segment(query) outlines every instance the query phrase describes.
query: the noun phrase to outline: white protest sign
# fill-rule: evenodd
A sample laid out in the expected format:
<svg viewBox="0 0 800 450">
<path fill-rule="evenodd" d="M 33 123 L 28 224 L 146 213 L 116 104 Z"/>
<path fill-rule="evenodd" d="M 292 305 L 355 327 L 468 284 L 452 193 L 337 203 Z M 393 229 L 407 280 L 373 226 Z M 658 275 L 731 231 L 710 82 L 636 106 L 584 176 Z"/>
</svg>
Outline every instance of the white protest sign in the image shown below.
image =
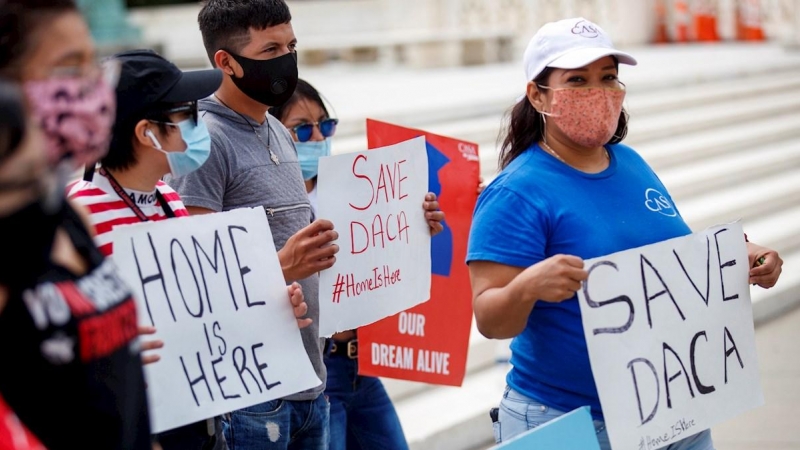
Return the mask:
<svg viewBox="0 0 800 450">
<path fill-rule="evenodd" d="M 748 281 L 749 263 L 741 224 L 736 223 L 714 227 L 699 233 L 586 261 L 589 277 L 578 294 L 591 364 L 612 446 L 616 450 L 649 450 L 663 447 L 707 429 L 720 422 L 763 404 L 755 345 L 753 317 Z"/>
<path fill-rule="evenodd" d="M 126 282 L 131 286 L 136 300 L 139 324 L 155 326 L 158 333 L 152 338 L 164 340 L 164 348 L 157 351 L 162 360 L 145 366 L 153 433 L 160 432 L 315 387 L 321 384 L 306 354 L 290 302 L 264 209 L 256 208 L 119 227 L 113 230 L 113 258 Z"/>
<path fill-rule="evenodd" d="M 422 207 L 428 184 L 428 163 L 424 136 L 371 151 L 322 158 L 319 163 L 317 216 L 332 221 L 339 234 L 338 244 L 340 248 L 334 267 L 320 273 L 320 336 L 329 336 L 336 332 L 351 329 L 372 323 L 426 301 L 430 298 L 431 275 L 430 232 Z"/>
</svg>

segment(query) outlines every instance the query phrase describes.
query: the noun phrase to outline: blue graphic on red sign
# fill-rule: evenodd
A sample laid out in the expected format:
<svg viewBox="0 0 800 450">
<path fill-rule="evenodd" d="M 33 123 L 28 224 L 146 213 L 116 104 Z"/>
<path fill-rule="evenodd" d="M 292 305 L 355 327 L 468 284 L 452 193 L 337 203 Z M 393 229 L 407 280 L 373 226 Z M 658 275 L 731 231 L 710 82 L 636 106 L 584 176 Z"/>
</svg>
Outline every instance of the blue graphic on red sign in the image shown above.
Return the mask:
<svg viewBox="0 0 800 450">
<path fill-rule="evenodd" d="M 443 276 L 449 276 L 451 268 L 453 256 L 453 234 L 451 229 L 445 221 L 442 221 L 443 231 L 438 234 L 431 239 L 431 244 L 432 274 Z M 435 147 L 426 141 L 426 147 L 428 159 L 429 175 L 429 186 L 428 191 L 440 196 L 442 188 L 439 178 L 439 171 L 449 163 L 450 159 Z"/>
</svg>

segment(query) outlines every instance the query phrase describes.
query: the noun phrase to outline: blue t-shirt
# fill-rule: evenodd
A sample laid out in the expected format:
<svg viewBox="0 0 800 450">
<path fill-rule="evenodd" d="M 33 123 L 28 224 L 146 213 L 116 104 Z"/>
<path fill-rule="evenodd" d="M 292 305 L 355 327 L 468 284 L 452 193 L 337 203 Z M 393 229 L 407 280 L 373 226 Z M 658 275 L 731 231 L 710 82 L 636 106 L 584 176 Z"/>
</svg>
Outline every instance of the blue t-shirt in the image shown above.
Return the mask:
<svg viewBox="0 0 800 450">
<path fill-rule="evenodd" d="M 557 254 L 573 255 L 586 259 L 597 257 L 690 234 L 690 229 L 679 214 L 664 186 L 646 162 L 631 148 L 620 144 L 607 147 L 611 160 L 608 168 L 601 173 L 587 174 L 566 165 L 534 145 L 508 165 L 480 196 L 474 214 L 469 243 L 467 261 L 487 261 L 525 268 Z M 599 398 L 592 374 L 577 297 L 560 303 L 537 302 L 530 315 L 525 330 L 512 341 L 512 369 L 507 377 L 508 385 L 522 394 L 559 410 L 568 411 L 590 404 L 594 419 L 602 420 Z"/>
</svg>

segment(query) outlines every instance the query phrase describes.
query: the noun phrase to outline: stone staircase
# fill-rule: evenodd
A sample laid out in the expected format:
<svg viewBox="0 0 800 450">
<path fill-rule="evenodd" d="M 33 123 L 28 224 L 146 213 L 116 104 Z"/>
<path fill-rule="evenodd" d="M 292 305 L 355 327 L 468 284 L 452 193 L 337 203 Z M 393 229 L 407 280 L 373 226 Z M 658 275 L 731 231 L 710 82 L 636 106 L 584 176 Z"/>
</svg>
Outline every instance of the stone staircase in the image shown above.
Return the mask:
<svg viewBox="0 0 800 450">
<path fill-rule="evenodd" d="M 670 191 L 681 213 L 695 231 L 719 223 L 741 220 L 751 240 L 779 250 L 785 262 L 781 281 L 771 290 L 752 288 L 755 318 L 759 324 L 800 303 L 800 180 L 800 54 L 783 54 L 771 47 L 714 48 L 689 47 L 675 50 L 651 50 L 640 57 L 640 63 L 647 62 L 650 67 L 635 75 L 622 77 L 630 83 L 626 106 L 631 115 L 630 131 L 625 143 L 632 146 L 652 165 Z M 384 381 L 395 403 L 412 449 L 461 450 L 485 448 L 493 442 L 488 410 L 499 402 L 508 366 L 495 362 L 507 343 L 487 340 L 472 328 L 466 380 L 461 388 L 444 387 L 392 380 Z M 372 112 L 362 103 L 343 119 L 333 147 L 336 153 L 365 149 L 363 117 L 373 117 L 479 143 L 483 176 L 489 181 L 495 174 L 498 151 L 496 143 L 503 113 L 525 81 L 517 81 L 515 86 L 494 87 L 492 98 L 479 94 L 453 102 L 430 101 L 427 108 L 412 97 L 403 103 L 416 106 L 382 111 L 376 106 Z M 449 72 L 428 74 L 430 84 L 438 77 L 449 82 L 444 91 L 458 89 L 467 92 L 471 80 L 480 87 L 482 78 L 517 79 L 513 71 L 492 67 L 481 69 L 460 81 Z M 344 112 L 335 87 L 316 82 L 315 72 L 308 78 Z M 368 96 L 370 87 L 365 85 L 363 96 Z M 393 87 L 391 79 L 383 83 Z"/>
</svg>

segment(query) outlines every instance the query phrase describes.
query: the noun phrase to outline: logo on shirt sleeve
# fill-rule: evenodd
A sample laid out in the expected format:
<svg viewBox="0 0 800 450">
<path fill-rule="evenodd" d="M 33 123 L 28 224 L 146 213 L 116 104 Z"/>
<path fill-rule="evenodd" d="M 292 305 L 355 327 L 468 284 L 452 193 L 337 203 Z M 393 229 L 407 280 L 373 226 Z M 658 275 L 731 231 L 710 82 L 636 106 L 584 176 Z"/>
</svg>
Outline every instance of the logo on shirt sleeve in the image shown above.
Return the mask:
<svg viewBox="0 0 800 450">
<path fill-rule="evenodd" d="M 650 211 L 657 212 L 668 217 L 673 217 L 677 216 L 677 211 L 667 197 L 659 191 L 650 187 L 645 193 L 645 205 Z"/>
</svg>

